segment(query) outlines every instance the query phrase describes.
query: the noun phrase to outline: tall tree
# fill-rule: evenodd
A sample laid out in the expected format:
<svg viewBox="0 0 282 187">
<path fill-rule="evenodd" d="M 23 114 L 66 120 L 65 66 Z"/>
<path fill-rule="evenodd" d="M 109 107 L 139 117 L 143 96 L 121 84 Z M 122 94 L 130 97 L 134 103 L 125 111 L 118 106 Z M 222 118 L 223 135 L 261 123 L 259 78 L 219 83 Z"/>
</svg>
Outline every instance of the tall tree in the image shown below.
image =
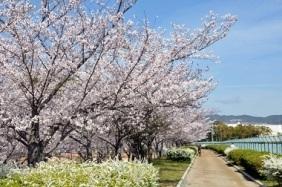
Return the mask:
<svg viewBox="0 0 282 187">
<path fill-rule="evenodd" d="M 176 113 L 180 113 L 201 107 L 202 102 L 212 88 L 212 81 L 204 78 L 202 69 L 193 68 L 192 59 L 212 57 L 203 50 L 224 37 L 237 18 L 231 16 L 226 16 L 221 19 L 212 14 L 207 17 L 201 28 L 193 31 L 175 25 L 169 39 L 159 30 L 151 28 L 146 21 L 140 26 L 125 19 L 124 15 L 134 4 L 135 0 L 120 0 L 108 7 L 88 1 L 72 0 L 42 0 L 38 6 L 35 1 L 21 0 L 3 0 L 0 7 L 0 119 L 2 129 L 9 129 L 12 139 L 21 143 L 26 148 L 28 164 L 33 165 L 49 156 L 67 137 L 81 141 L 83 136 L 94 135 L 85 131 L 104 134 L 111 128 L 127 127 L 123 124 L 128 122 L 127 118 L 132 121 L 131 125 L 141 131 L 148 127 L 147 123 L 151 118 L 151 113 L 171 113 L 171 117 Z M 178 128 L 190 129 L 188 124 L 177 119 L 173 125 Z M 116 113 L 123 113 L 122 118 L 116 118 Z M 89 5 L 94 10 L 88 10 Z"/>
</svg>

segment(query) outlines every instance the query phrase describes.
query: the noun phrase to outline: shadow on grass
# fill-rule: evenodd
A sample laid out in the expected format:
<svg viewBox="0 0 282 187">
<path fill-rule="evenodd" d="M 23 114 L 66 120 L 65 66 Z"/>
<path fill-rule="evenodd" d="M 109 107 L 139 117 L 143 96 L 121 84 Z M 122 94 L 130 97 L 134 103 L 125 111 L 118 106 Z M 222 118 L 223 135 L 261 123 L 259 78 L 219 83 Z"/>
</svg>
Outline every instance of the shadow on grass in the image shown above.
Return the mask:
<svg viewBox="0 0 282 187">
<path fill-rule="evenodd" d="M 165 159 L 157 159 L 152 162 L 155 167 L 159 169 L 159 177 L 160 187 L 165 187 L 176 186 L 179 181 L 187 168 L 189 166 L 189 162 L 181 162 L 173 161 Z"/>
</svg>

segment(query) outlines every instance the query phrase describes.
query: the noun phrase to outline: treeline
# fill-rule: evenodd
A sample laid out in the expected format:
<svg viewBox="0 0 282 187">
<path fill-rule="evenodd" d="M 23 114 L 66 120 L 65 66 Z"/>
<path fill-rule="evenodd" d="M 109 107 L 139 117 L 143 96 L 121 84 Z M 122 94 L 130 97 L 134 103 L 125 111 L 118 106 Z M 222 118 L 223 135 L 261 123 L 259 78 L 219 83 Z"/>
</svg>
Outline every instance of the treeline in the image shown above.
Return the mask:
<svg viewBox="0 0 282 187">
<path fill-rule="evenodd" d="M 211 135 L 213 135 L 213 140 L 216 141 L 223 141 L 231 139 L 238 139 L 245 138 L 254 137 L 262 135 L 269 135 L 273 132 L 272 131 L 269 127 L 263 126 L 248 125 L 240 124 L 236 126 L 229 126 L 227 125 L 223 122 L 219 121 L 215 121 L 213 125 L 213 129 L 209 136 L 210 140 L 212 139 Z"/>
<path fill-rule="evenodd" d="M 128 0 L 110 1 L 105 5 L 99 2 L 87 0 L 43 0 L 39 1 L 25 0 L 0 1 L 0 148 L 0 164 L 25 158 L 20 163 L 32 166 L 51 157 L 72 153 L 79 155 L 82 160 L 101 162 L 110 158 L 123 158 L 125 152 L 128 159 L 151 160 L 154 155 L 159 155 L 164 148 L 205 138 L 210 128 L 207 124 L 207 112 L 202 106 L 209 94 L 214 88 L 214 81 L 206 76 L 206 69 L 193 63 L 198 59 L 207 59 L 214 60 L 214 55 L 206 53 L 204 49 L 226 36 L 231 26 L 237 21 L 236 17 L 229 15 L 220 18 L 212 14 L 208 15 L 199 29 L 187 29 L 179 25 L 174 25 L 169 36 L 160 29 L 152 27 L 147 21 L 128 20 L 126 14 L 134 5 L 137 0 Z"/>
</svg>

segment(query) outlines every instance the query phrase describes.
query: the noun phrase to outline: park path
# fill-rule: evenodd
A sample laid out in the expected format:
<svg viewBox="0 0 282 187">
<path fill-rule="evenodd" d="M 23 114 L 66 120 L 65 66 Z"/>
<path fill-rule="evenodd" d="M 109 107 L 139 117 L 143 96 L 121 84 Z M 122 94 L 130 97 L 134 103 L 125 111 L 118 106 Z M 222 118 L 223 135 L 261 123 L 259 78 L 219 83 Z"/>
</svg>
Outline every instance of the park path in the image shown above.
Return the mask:
<svg viewBox="0 0 282 187">
<path fill-rule="evenodd" d="M 208 150 L 202 150 L 202 155 L 196 159 L 190 171 L 184 180 L 188 187 L 258 187 L 260 186 L 245 177 L 233 167 L 227 165 L 225 161 L 212 151 Z"/>
</svg>

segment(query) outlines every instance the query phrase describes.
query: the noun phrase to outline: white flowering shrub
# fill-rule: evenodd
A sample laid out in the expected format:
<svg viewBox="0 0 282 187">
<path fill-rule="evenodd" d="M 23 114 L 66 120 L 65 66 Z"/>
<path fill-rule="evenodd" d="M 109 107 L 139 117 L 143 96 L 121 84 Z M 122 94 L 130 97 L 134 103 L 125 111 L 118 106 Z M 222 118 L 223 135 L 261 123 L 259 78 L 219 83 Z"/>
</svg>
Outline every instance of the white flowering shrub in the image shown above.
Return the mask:
<svg viewBox="0 0 282 187">
<path fill-rule="evenodd" d="M 276 180 L 279 184 L 279 186 L 282 186 L 282 158 L 277 156 L 271 155 L 265 156 L 265 159 L 263 161 L 263 166 L 261 172 L 264 175 L 271 179 L 272 179 Z"/>
<path fill-rule="evenodd" d="M 238 149 L 238 147 L 228 147 L 224 150 L 224 153 L 227 157 L 231 151 Z"/>
<path fill-rule="evenodd" d="M 195 154 L 195 150 L 194 150 L 190 148 L 174 148 L 169 150 L 168 150 L 166 154 L 168 159 L 176 161 L 189 161 L 193 158 Z"/>
<path fill-rule="evenodd" d="M 73 161 L 53 159 L 47 162 L 40 162 L 35 168 L 31 168 L 19 170 L 15 170 L 10 174 L 8 175 L 6 179 L 0 180 L 0 187 L 6 187 L 10 186 L 17 187 L 29 187 L 33 186 L 40 187 L 111 187 L 153 187 L 158 186 L 157 179 L 158 181 L 158 171 L 151 164 L 136 162 L 110 161 L 99 164 L 92 162 L 78 163 Z"/>
<path fill-rule="evenodd" d="M 10 164 L 0 164 L 0 178 L 2 178 L 6 177 L 11 170 L 15 168 L 15 166 Z"/>
</svg>

